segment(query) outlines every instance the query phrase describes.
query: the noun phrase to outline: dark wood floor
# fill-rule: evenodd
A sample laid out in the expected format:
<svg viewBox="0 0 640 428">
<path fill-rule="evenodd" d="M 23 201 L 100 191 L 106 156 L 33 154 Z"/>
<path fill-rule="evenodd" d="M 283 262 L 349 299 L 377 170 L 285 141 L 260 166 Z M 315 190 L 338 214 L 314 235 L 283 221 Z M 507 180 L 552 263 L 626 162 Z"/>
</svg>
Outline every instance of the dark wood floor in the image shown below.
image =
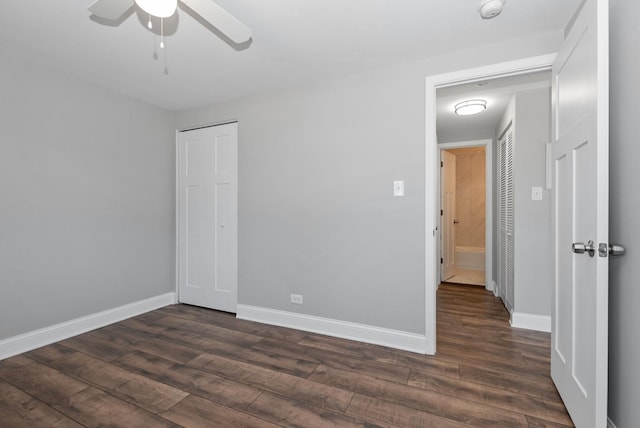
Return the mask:
<svg viewBox="0 0 640 428">
<path fill-rule="evenodd" d="M 311 427 L 338 426 L 433 427 L 559 427 L 572 424 L 549 376 L 549 334 L 509 328 L 507 313 L 499 301 L 480 287 L 443 285 L 438 292 L 438 355 L 432 357 L 239 320 L 229 314 L 182 305 L 167 307 L 0 362 L 0 427 L 122 426 L 127 427 L 185 426 L 192 427 L 286 426 Z"/>
</svg>

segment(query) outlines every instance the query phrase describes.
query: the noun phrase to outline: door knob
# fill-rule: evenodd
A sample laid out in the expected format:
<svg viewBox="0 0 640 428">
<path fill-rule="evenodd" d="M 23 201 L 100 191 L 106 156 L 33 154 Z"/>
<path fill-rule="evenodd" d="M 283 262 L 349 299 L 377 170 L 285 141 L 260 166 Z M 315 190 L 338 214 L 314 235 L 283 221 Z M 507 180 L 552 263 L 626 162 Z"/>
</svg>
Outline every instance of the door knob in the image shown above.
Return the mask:
<svg viewBox="0 0 640 428">
<path fill-rule="evenodd" d="M 461 222 L 458 220 L 453 220 L 453 224 L 458 224 Z"/>
<path fill-rule="evenodd" d="M 619 244 L 610 244 L 609 247 L 609 255 L 614 256 L 620 256 L 624 255 L 625 251 L 625 247 Z"/>
<path fill-rule="evenodd" d="M 608 255 L 613 256 L 620 256 L 624 255 L 625 251 L 625 247 L 619 244 L 612 244 L 600 243 L 598 248 L 600 257 L 607 257 Z"/>
<path fill-rule="evenodd" d="M 572 244 L 572 251 L 577 254 L 582 254 L 586 252 L 588 253 L 590 257 L 594 257 L 595 251 L 594 243 L 591 239 L 587 244 L 585 244 L 581 242 L 577 242 Z"/>
</svg>

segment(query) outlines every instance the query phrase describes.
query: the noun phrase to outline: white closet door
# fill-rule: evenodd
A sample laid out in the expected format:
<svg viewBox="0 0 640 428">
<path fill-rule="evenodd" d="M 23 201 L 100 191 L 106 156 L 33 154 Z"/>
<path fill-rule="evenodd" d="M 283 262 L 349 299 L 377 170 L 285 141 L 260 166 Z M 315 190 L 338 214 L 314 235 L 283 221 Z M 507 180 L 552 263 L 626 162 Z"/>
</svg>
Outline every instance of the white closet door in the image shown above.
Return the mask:
<svg viewBox="0 0 640 428">
<path fill-rule="evenodd" d="M 499 258 L 498 262 L 499 272 L 498 280 L 501 293 L 509 310 L 513 310 L 514 290 L 514 195 L 513 172 L 513 149 L 514 137 L 513 128 L 509 127 L 499 141 Z"/>
<path fill-rule="evenodd" d="M 237 122 L 178 133 L 178 262 L 179 302 L 186 303 L 235 313 L 237 304 Z"/>
</svg>

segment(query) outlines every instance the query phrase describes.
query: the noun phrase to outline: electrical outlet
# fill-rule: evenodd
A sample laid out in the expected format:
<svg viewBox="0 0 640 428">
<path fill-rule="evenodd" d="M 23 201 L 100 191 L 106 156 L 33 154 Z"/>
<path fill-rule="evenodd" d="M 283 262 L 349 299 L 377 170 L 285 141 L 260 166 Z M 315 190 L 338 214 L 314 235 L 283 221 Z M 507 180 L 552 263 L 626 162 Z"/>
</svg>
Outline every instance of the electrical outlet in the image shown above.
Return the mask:
<svg viewBox="0 0 640 428">
<path fill-rule="evenodd" d="M 291 303 L 296 304 L 303 304 L 303 296 L 301 295 L 295 294 L 291 294 Z"/>
</svg>

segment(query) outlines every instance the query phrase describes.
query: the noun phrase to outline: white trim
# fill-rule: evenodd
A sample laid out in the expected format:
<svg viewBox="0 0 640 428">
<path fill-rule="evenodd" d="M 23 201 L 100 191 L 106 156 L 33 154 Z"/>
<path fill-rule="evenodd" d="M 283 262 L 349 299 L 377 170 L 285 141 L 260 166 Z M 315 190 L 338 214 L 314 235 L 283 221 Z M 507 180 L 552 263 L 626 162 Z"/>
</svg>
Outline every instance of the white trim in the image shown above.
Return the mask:
<svg viewBox="0 0 640 428">
<path fill-rule="evenodd" d="M 610 418 L 607 418 L 607 428 L 617 428 L 616 426 Z"/>
<path fill-rule="evenodd" d="M 239 304 L 237 308 L 237 318 L 252 321 L 310 332 L 394 348 L 422 354 L 426 353 L 426 339 L 424 335 L 367 325 L 284 311 Z"/>
<path fill-rule="evenodd" d="M 548 190 L 552 190 L 552 182 L 553 154 L 552 143 L 548 142 L 545 145 L 545 188 Z"/>
<path fill-rule="evenodd" d="M 544 316 L 540 315 L 516 312 L 513 312 L 512 314 L 510 323 L 512 327 L 538 331 L 545 332 L 551 332 L 551 316 Z"/>
<path fill-rule="evenodd" d="M 495 295 L 493 296 L 497 296 L 497 285 L 495 281 L 491 280 L 490 283 L 490 287 L 489 285 L 488 291 L 492 292 Z"/>
<path fill-rule="evenodd" d="M 0 360 L 14 356 L 56 342 L 120 321 L 166 306 L 177 303 L 176 293 L 171 292 L 114 308 L 86 316 L 5 339 L 0 341 Z"/>
<path fill-rule="evenodd" d="M 436 121 L 436 89 L 443 87 L 493 78 L 517 75 L 550 69 L 557 54 L 550 54 L 540 56 L 441 74 L 425 77 L 425 229 L 425 333 L 426 349 L 428 354 L 435 354 L 436 348 L 436 295 L 439 261 L 436 257 L 438 243 L 436 238 L 439 221 L 439 216 L 437 211 L 439 204 L 437 199 L 440 193 L 438 188 L 439 162 L 437 146 Z"/>
<path fill-rule="evenodd" d="M 179 141 L 180 130 L 176 130 L 175 135 L 175 184 L 174 188 L 175 192 L 174 194 L 175 206 L 175 234 L 174 249 L 175 259 L 174 264 L 175 270 L 175 290 L 176 302 L 179 302 L 180 297 L 179 290 L 180 268 L 179 258 L 180 256 L 180 240 L 179 226 L 180 224 L 180 205 L 179 194 L 180 190 L 179 182 L 180 170 Z"/>
</svg>

